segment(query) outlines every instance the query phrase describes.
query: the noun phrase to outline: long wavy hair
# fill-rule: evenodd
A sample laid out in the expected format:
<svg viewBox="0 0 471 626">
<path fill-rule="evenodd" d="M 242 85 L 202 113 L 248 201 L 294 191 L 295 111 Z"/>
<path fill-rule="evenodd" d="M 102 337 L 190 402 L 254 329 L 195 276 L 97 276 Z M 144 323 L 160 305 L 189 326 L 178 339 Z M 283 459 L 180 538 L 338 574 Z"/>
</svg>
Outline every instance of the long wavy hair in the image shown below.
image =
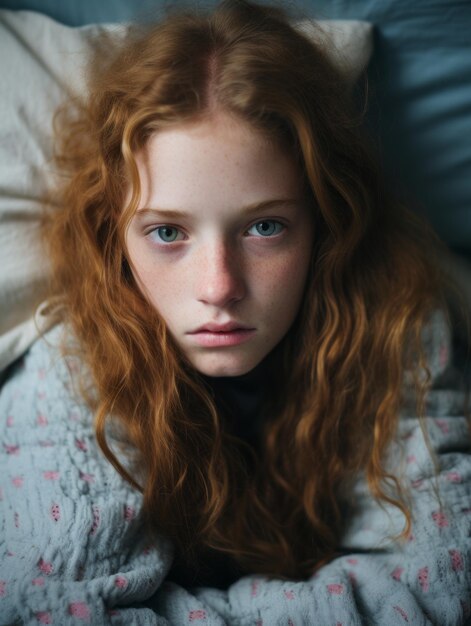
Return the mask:
<svg viewBox="0 0 471 626">
<path fill-rule="evenodd" d="M 364 471 L 372 496 L 403 511 L 406 537 L 412 520 L 403 484 L 386 468 L 385 453 L 397 430 L 405 371 L 412 372 L 421 413 L 430 376 L 421 332 L 437 305 L 446 311 L 443 276 L 433 254 L 443 246 L 424 221 L 394 200 L 386 188 L 372 141 L 361 128 L 364 111 L 358 110 L 344 75 L 334 66 L 325 48 L 292 26 L 291 18 L 281 9 L 240 0 L 224 2 L 210 11 L 173 11 L 155 25 L 134 27 L 99 50 L 90 63 L 88 96 L 62 108 L 56 118 L 57 164 L 64 178 L 55 193 L 61 207 L 44 211 L 43 234 L 53 266 L 49 302 L 58 319 L 69 322 L 77 340 L 74 350 L 88 365 L 96 395 L 82 391 L 94 413 L 97 440 L 104 454 L 128 482 L 143 493 L 143 511 L 149 530 L 168 536 L 189 565 L 204 549 L 226 554 L 244 571 L 294 579 L 307 578 L 336 554 L 344 525 L 347 484 Z M 215 109 L 228 112 L 291 151 L 304 177 L 315 221 L 315 239 L 305 294 L 296 322 L 282 341 L 278 391 L 256 449 L 227 430 L 210 391 L 182 354 L 156 310 L 146 300 L 134 280 L 125 245 L 125 231 L 139 203 L 140 186 L 135 156 L 151 135 L 161 129 L 210 116 Z M 130 444 L 126 464 L 112 451 L 107 438 L 107 422 L 119 424 Z M 132 198 L 125 202 L 127 186 L 132 185 Z"/>
</svg>

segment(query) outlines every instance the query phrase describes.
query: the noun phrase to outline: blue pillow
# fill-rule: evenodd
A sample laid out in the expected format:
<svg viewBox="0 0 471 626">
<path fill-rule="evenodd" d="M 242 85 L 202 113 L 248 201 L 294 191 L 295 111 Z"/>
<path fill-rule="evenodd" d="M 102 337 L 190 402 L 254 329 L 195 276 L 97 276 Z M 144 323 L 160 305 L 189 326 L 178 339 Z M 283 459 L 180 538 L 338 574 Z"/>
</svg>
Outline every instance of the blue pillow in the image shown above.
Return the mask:
<svg viewBox="0 0 471 626">
<path fill-rule="evenodd" d="M 0 0 L 0 8 L 18 10 L 28 10 L 42 13 L 66 25 L 73 26 L 80 26 L 93 23 L 117 22 L 128 21 L 136 18 L 149 19 L 158 17 L 160 8 L 164 6 L 164 1 L 148 0 L 109 0 L 102 1 L 92 0 Z"/>
<path fill-rule="evenodd" d="M 427 217 L 441 237 L 456 250 L 471 252 L 471 2 L 454 0 L 317 0 L 316 17 L 369 20 L 375 24 L 374 54 L 369 70 L 373 90 L 369 120 L 380 139 L 386 173 L 391 184 L 414 209 Z"/>
<path fill-rule="evenodd" d="M 378 136 L 387 177 L 391 185 L 412 208 L 427 217 L 441 237 L 455 249 L 471 252 L 471 48 L 470 44 L 471 2 L 459 0 L 385 0 L 294 0 L 293 4 L 305 15 L 322 19 L 360 19 L 375 23 L 375 49 L 369 72 L 372 90 L 368 121 Z M 165 0 L 110 0 L 103 2 L 86 0 L 0 0 L 0 7 L 37 10 L 69 25 L 78 25 L 94 22 L 157 18 Z M 194 0 L 195 5 L 201 4 L 201 0 Z M 210 1 L 203 4 L 216 4 Z"/>
</svg>

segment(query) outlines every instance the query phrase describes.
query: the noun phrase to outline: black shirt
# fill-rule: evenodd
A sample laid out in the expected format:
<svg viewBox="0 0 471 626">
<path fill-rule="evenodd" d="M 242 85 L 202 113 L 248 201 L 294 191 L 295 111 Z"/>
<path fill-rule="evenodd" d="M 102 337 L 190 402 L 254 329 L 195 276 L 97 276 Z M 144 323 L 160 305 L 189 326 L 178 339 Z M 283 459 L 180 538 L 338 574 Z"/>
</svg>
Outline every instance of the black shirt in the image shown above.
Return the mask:
<svg viewBox="0 0 471 626">
<path fill-rule="evenodd" d="M 202 376 L 203 380 L 212 392 L 216 406 L 224 419 L 224 429 L 249 443 L 256 451 L 259 447 L 259 439 L 268 393 L 273 393 L 278 359 L 274 351 L 249 373 L 233 377 L 216 377 Z M 198 552 L 198 565 L 190 570 L 177 554 L 167 579 L 187 588 L 193 586 L 207 586 L 225 589 L 246 574 L 229 555 L 213 550 L 205 549 Z"/>
</svg>

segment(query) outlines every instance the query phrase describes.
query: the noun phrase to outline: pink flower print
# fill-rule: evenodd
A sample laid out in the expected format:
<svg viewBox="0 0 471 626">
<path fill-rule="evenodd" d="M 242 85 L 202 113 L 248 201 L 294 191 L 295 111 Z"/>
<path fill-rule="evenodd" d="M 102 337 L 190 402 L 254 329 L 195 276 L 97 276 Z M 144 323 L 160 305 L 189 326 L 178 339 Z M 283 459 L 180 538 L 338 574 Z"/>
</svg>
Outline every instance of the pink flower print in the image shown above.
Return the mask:
<svg viewBox="0 0 471 626">
<path fill-rule="evenodd" d="M 461 571 L 465 568 L 464 567 L 462 556 L 460 552 L 456 550 L 452 549 L 449 552 L 451 558 L 451 562 L 452 568 L 455 571 Z"/>
<path fill-rule="evenodd" d="M 53 504 L 50 510 L 50 512 L 52 519 L 56 522 L 58 522 L 60 519 L 60 508 L 58 504 L 56 503 L 54 504 Z"/>
<path fill-rule="evenodd" d="M 119 611 L 118 611 L 114 609 L 108 609 L 107 612 L 108 615 L 112 617 L 117 616 L 120 614 Z"/>
<path fill-rule="evenodd" d="M 351 565 L 356 565 L 358 564 L 358 560 L 355 558 L 347 558 L 346 561 Z"/>
<path fill-rule="evenodd" d="M 409 542 L 411 542 L 415 541 L 415 537 L 414 534 L 410 533 L 407 538 L 408 543 Z"/>
<path fill-rule="evenodd" d="M 436 419 L 436 423 L 439 428 L 443 434 L 448 434 L 449 432 L 449 424 L 444 420 L 440 419 Z"/>
<path fill-rule="evenodd" d="M 404 620 L 404 621 L 409 622 L 408 616 L 406 612 L 400 607 L 398 606 L 393 606 L 394 610 L 396 610 L 401 616 Z"/>
<path fill-rule="evenodd" d="M 7 417 L 6 424 L 8 427 L 12 427 L 14 423 L 14 419 L 11 415 Z"/>
<path fill-rule="evenodd" d="M 417 460 L 415 455 L 409 455 L 406 457 L 406 461 L 408 464 L 415 463 Z"/>
<path fill-rule="evenodd" d="M 15 528 L 19 528 L 20 524 L 19 523 L 19 515 L 16 511 L 14 514 L 14 524 Z"/>
<path fill-rule="evenodd" d="M 252 581 L 251 584 L 251 597 L 254 597 L 258 595 L 259 588 L 260 584 L 259 581 Z"/>
<path fill-rule="evenodd" d="M 288 621 L 288 626 L 295 626 L 292 620 L 289 618 Z"/>
<path fill-rule="evenodd" d="M 60 474 L 59 473 L 58 471 L 46 471 L 44 472 L 43 473 L 43 478 L 46 480 L 56 480 L 58 479 Z"/>
<path fill-rule="evenodd" d="M 285 590 L 284 593 L 285 597 L 289 600 L 293 600 L 295 596 L 294 592 L 291 590 Z"/>
<path fill-rule="evenodd" d="M 439 528 L 447 527 L 449 524 L 448 520 L 444 513 L 440 511 L 436 511 L 432 513 L 432 518 L 436 524 Z"/>
<path fill-rule="evenodd" d="M 6 454 L 13 455 L 19 455 L 20 447 L 19 445 L 10 445 L 4 444 L 3 443 Z"/>
<path fill-rule="evenodd" d="M 50 575 L 53 571 L 53 565 L 51 562 L 47 562 L 41 557 L 37 565 L 38 565 L 39 570 L 43 573 L 47 575 Z"/>
<path fill-rule="evenodd" d="M 15 487 L 19 488 L 23 486 L 24 479 L 23 476 L 17 476 L 12 478 L 12 483 Z"/>
<path fill-rule="evenodd" d="M 84 439 L 80 439 L 76 438 L 75 440 L 75 444 L 78 449 L 84 452 L 87 452 L 87 448 L 88 450 L 86 443 Z"/>
<path fill-rule="evenodd" d="M 38 414 L 36 422 L 37 422 L 37 425 L 42 427 L 47 426 L 48 422 L 46 416 L 41 413 L 39 414 Z"/>
<path fill-rule="evenodd" d="M 429 574 L 428 567 L 424 567 L 419 570 L 418 575 L 418 580 L 421 588 L 423 592 L 428 592 L 429 590 Z"/>
<path fill-rule="evenodd" d="M 34 578 L 32 581 L 33 586 L 41 587 L 44 586 L 45 582 L 45 579 L 41 577 L 36 577 L 38 578 Z"/>
<path fill-rule="evenodd" d="M 328 586 L 327 584 L 327 589 L 330 594 L 339 595 L 343 594 L 344 592 L 344 586 L 341 584 L 329 584 Z"/>
<path fill-rule="evenodd" d="M 115 586 L 121 589 L 123 589 L 127 587 L 128 583 L 127 579 L 122 576 L 117 575 L 114 582 Z"/>
<path fill-rule="evenodd" d="M 79 475 L 81 479 L 89 483 L 93 483 L 94 481 L 94 476 L 93 474 L 85 473 L 81 471 L 79 471 Z"/>
<path fill-rule="evenodd" d="M 75 602 L 70 604 L 68 608 L 69 614 L 75 617 L 89 621 L 90 615 L 90 610 L 87 604 L 83 602 Z"/>
<path fill-rule="evenodd" d="M 423 480 L 421 479 L 417 479 L 412 481 L 411 480 L 411 484 L 414 489 L 418 489 L 422 486 L 423 482 Z"/>
<path fill-rule="evenodd" d="M 440 367 L 444 367 L 447 363 L 449 354 L 448 349 L 448 348 L 445 342 L 440 346 L 439 357 L 439 363 Z"/>
<path fill-rule="evenodd" d="M 404 568 L 397 566 L 393 571 L 391 574 L 391 576 L 394 580 L 399 581 L 401 580 L 401 577 L 404 570 Z"/>
<path fill-rule="evenodd" d="M 95 506 L 92 507 L 93 515 L 93 521 L 92 526 L 90 532 L 91 535 L 95 535 L 100 524 L 100 511 L 99 507 Z"/>
<path fill-rule="evenodd" d="M 206 618 L 206 612 L 203 610 L 193 610 L 189 612 L 189 621 L 205 620 Z"/>
<path fill-rule="evenodd" d="M 462 476 L 457 472 L 450 472 L 445 475 L 446 480 L 453 483 L 461 483 L 462 481 Z"/>
<path fill-rule="evenodd" d="M 129 505 L 124 505 L 124 520 L 127 521 L 131 521 L 135 516 L 135 508 Z"/>
<path fill-rule="evenodd" d="M 41 612 L 36 612 L 35 615 L 36 618 L 39 623 L 49 625 L 53 623 L 51 613 L 46 611 L 39 611 Z"/>
<path fill-rule="evenodd" d="M 6 594 L 6 581 L 2 580 L 0 580 L 0 597 L 4 597 Z"/>
<path fill-rule="evenodd" d="M 263 619 L 257 619 L 255 623 L 255 626 L 263 626 Z"/>
</svg>

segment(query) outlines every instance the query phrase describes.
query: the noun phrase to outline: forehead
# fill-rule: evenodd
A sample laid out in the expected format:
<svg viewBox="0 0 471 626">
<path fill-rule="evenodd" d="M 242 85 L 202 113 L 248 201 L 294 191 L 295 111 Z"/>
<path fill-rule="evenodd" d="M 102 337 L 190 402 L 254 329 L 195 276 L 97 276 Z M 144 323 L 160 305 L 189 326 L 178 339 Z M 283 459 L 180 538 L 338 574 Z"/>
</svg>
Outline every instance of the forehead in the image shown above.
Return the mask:
<svg viewBox="0 0 471 626">
<path fill-rule="evenodd" d="M 184 124 L 154 133 L 136 158 L 142 189 L 141 205 L 161 204 L 170 208 L 200 206 L 202 202 L 208 205 L 226 205 L 233 200 L 235 206 L 243 206 L 272 197 L 291 197 L 301 193 L 301 175 L 294 159 L 289 151 L 266 137 L 246 123 L 227 116 L 219 116 L 218 118 Z"/>
</svg>

